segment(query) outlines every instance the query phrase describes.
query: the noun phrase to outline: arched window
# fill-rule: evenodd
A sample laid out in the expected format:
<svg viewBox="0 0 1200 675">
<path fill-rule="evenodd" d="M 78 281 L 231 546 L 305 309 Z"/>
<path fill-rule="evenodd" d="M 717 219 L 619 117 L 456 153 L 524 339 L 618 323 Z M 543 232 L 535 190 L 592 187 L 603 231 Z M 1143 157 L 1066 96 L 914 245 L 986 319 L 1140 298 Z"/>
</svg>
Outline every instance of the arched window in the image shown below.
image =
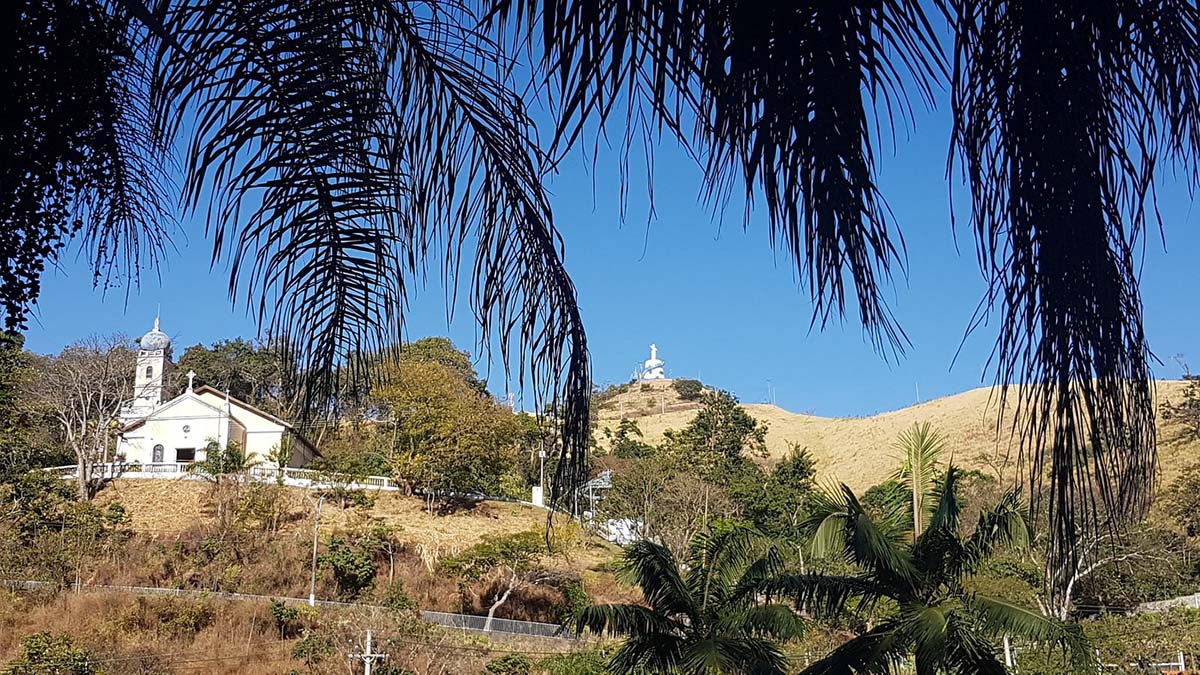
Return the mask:
<svg viewBox="0 0 1200 675">
<path fill-rule="evenodd" d="M 163 462 L 164 454 L 164 446 L 161 444 L 156 444 L 152 450 L 152 462 L 157 463 Z"/>
<path fill-rule="evenodd" d="M 146 369 L 145 373 L 145 377 L 148 379 L 153 377 L 153 367 L 151 366 L 147 366 Z"/>
</svg>

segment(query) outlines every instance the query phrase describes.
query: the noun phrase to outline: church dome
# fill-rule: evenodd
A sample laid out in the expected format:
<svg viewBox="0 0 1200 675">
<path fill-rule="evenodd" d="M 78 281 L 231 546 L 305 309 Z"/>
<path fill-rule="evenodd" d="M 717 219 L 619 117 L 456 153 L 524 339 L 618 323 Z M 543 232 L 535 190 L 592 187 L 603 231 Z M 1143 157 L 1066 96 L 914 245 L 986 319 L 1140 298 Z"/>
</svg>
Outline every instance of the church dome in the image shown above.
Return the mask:
<svg viewBox="0 0 1200 675">
<path fill-rule="evenodd" d="M 160 330 L 158 317 L 156 317 L 153 328 L 139 339 L 139 346 L 141 350 L 151 351 L 164 350 L 168 349 L 171 343 L 168 335 Z"/>
</svg>

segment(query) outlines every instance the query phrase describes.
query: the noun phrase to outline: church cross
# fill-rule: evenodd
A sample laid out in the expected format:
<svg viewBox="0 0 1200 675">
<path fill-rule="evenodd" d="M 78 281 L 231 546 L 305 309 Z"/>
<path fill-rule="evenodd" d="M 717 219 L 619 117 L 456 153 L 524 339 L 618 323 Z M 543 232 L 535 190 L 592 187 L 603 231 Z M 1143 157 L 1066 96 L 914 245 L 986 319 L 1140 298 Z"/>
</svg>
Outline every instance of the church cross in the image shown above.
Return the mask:
<svg viewBox="0 0 1200 675">
<path fill-rule="evenodd" d="M 186 375 L 188 379 L 188 385 L 187 389 L 189 393 L 193 391 L 193 384 L 194 378 L 196 374 L 193 370 L 189 370 Z"/>
</svg>

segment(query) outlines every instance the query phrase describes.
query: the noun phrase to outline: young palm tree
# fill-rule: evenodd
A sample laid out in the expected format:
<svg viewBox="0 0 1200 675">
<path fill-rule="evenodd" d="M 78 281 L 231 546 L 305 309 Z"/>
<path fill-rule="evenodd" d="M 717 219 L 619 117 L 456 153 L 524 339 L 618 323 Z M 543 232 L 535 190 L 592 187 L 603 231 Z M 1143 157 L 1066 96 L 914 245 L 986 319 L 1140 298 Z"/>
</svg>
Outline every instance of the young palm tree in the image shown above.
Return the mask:
<svg viewBox="0 0 1200 675">
<path fill-rule="evenodd" d="M 786 661 L 775 641 L 788 639 L 801 633 L 801 619 L 786 605 L 757 603 L 752 589 L 781 565 L 776 550 L 764 547 L 745 529 L 725 532 L 701 534 L 694 537 L 687 560 L 677 561 L 665 546 L 643 539 L 625 551 L 624 570 L 641 589 L 647 604 L 595 605 L 581 610 L 574 620 L 576 630 L 606 631 L 627 637 L 613 658 L 609 667 L 617 673 L 728 674 L 786 673 Z"/>
<path fill-rule="evenodd" d="M 912 503 L 913 536 L 917 537 L 922 533 L 932 505 L 938 494 L 938 487 L 936 483 L 936 471 L 945 447 L 945 438 L 927 423 L 916 423 L 898 437 L 895 447 L 901 454 L 901 468 L 892 476 L 896 480 L 902 481 L 910 491 Z"/>
<path fill-rule="evenodd" d="M 913 658 L 918 673 L 948 673 L 966 675 L 1008 672 L 996 653 L 995 641 L 1004 635 L 1063 648 L 1078 672 L 1091 665 L 1091 651 L 1080 628 L 1007 602 L 970 592 L 963 583 L 982 563 L 1002 547 L 1026 545 L 1029 538 L 1027 523 L 1015 491 L 1006 495 L 993 509 L 982 513 L 971 535 L 960 535 L 960 506 L 954 491 L 960 473 L 950 466 L 926 529 L 909 544 L 901 533 L 873 523 L 851 490 L 843 486 L 839 493 L 826 495 L 807 525 L 813 534 L 814 553 L 842 556 L 860 572 L 842 577 L 816 572 L 767 579 L 758 589 L 774 597 L 789 596 L 815 616 L 834 616 L 855 608 L 863 613 L 881 609 L 879 622 L 805 670 L 806 674 L 888 673 L 894 665 Z"/>
<path fill-rule="evenodd" d="M 766 213 L 772 236 L 807 283 L 820 325 L 852 306 L 878 349 L 903 351 L 907 340 L 885 301 L 887 280 L 907 258 L 902 237 L 876 181 L 878 130 L 910 122 L 912 100 L 931 102 L 940 86 L 951 90 L 951 154 L 968 186 L 980 265 L 991 286 L 981 307 L 1001 317 L 994 364 L 1000 385 L 1019 385 L 1016 416 L 1032 485 L 1047 476 L 1054 556 L 1071 557 L 1073 533 L 1094 522 L 1071 496 L 1096 491 L 1108 512 L 1138 516 L 1147 508 L 1156 454 L 1147 347 L 1134 253 L 1154 206 L 1156 169 L 1174 163 L 1194 183 L 1200 151 L 1200 14 L 1192 0 L 810 0 L 799 2 L 609 0 L 12 0 L 0 9 L 0 63 L 10 63 L 0 86 L 0 308 L 9 329 L 23 326 L 43 269 L 73 237 L 87 247 L 101 281 L 155 262 L 174 203 L 172 161 L 179 145 L 183 204 L 204 218 L 217 261 L 229 263 L 232 297 L 253 307 L 264 328 L 293 346 L 312 408 L 325 407 L 339 377 L 366 378 L 360 355 L 393 347 L 402 334 L 405 301 L 433 267 L 454 287 L 464 267 L 481 331 L 528 358 L 536 392 L 554 392 L 564 439 L 556 492 L 583 477 L 590 381 L 586 337 L 542 179 L 588 131 L 597 145 L 617 123 L 626 153 L 652 149 L 666 132 L 684 146 L 704 169 L 704 194 L 720 205 L 735 189 Z M 556 118 L 552 140 L 542 146 L 521 97 L 530 90 L 547 95 Z M 953 35 L 952 57 L 938 38 Z"/>
</svg>

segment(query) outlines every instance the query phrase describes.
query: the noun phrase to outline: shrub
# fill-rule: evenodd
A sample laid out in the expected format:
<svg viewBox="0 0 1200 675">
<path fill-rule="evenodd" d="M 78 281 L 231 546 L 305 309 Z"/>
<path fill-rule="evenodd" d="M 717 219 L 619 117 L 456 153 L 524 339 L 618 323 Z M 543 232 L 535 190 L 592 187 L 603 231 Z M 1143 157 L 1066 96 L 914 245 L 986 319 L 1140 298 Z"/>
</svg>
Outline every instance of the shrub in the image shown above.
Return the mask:
<svg viewBox="0 0 1200 675">
<path fill-rule="evenodd" d="M 386 588 L 382 602 L 384 606 L 397 612 L 410 612 L 418 609 L 418 604 L 405 592 L 402 581 L 395 581 Z"/>
<path fill-rule="evenodd" d="M 272 599 L 270 607 L 272 616 L 279 631 L 281 639 L 288 639 L 293 636 L 298 629 L 298 622 L 300 615 L 300 610 L 281 601 Z"/>
<path fill-rule="evenodd" d="M 331 638 L 306 629 L 293 648 L 292 653 L 293 658 L 301 661 L 310 668 L 319 663 L 325 658 L 336 654 L 336 648 Z"/>
<path fill-rule="evenodd" d="M 532 671 L 534 663 L 530 657 L 526 655 L 518 653 L 510 653 L 492 660 L 486 666 L 484 672 L 489 675 L 529 675 Z"/>
<path fill-rule="evenodd" d="M 49 673 L 60 675 L 101 675 L 100 671 L 89 663 L 90 656 L 87 650 L 75 644 L 70 636 L 63 634 L 52 634 L 45 631 L 28 636 L 21 641 L 21 654 L 1 671 L 6 675 L 42 675 Z"/>
<path fill-rule="evenodd" d="M 540 675 L 609 675 L 610 671 L 608 667 L 609 656 L 602 651 L 594 650 L 588 650 L 552 656 L 538 662 L 536 672 Z"/>
<path fill-rule="evenodd" d="M 376 572 L 376 567 L 371 555 L 355 548 L 341 538 L 333 537 L 329 542 L 326 551 L 318 557 L 318 561 L 322 566 L 331 569 L 340 594 L 345 597 L 352 598 L 356 597 L 372 583 Z"/>
<path fill-rule="evenodd" d="M 565 623 L 583 609 L 593 604 L 591 598 L 584 589 L 581 580 L 572 580 L 565 584 L 561 589 L 563 597 L 563 603 L 559 608 L 558 622 Z"/>
<path fill-rule="evenodd" d="M 701 398 L 703 391 L 703 385 L 699 380 L 691 379 L 680 379 L 673 381 L 672 386 L 681 399 L 687 401 L 693 401 Z"/>
</svg>

